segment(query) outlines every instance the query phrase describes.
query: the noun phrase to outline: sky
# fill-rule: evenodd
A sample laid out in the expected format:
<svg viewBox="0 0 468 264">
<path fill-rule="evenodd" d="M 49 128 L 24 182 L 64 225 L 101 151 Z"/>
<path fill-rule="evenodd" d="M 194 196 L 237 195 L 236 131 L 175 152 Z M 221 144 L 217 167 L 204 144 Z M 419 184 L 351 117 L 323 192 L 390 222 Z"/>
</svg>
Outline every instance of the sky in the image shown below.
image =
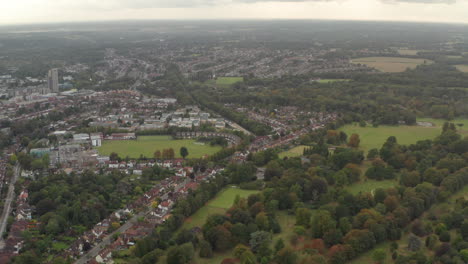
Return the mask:
<svg viewBox="0 0 468 264">
<path fill-rule="evenodd" d="M 324 19 L 406 21 L 464 23 L 468 23 L 468 0 L 0 0 L 0 25 L 90 21 L 101 21 L 135 19 L 163 20 L 170 19 L 180 20 L 203 19 Z"/>
</svg>

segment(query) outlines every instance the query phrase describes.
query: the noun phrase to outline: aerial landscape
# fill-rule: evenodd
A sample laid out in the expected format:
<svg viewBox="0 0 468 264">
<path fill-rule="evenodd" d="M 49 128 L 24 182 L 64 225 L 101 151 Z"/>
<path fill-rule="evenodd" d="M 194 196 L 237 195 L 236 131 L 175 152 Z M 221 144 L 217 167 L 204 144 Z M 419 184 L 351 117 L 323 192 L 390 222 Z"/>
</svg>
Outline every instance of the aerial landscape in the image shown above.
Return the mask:
<svg viewBox="0 0 468 264">
<path fill-rule="evenodd" d="M 465 1 L 400 1 L 356 0 L 353 7 L 349 1 L 178 1 L 79 1 L 23 0 L 7 2 L 0 14 L 0 264 L 94 264 L 99 263 L 136 264 L 468 264 L 468 19 L 461 10 L 468 10 Z M 356 15 L 341 11 L 355 7 Z"/>
</svg>

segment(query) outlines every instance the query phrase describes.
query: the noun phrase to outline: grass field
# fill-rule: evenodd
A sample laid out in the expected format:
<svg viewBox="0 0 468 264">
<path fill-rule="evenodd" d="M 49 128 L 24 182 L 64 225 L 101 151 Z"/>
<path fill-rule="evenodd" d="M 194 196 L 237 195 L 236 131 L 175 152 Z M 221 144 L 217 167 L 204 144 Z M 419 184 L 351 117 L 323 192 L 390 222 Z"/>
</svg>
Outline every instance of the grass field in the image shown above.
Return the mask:
<svg viewBox="0 0 468 264">
<path fill-rule="evenodd" d="M 441 133 L 441 129 L 438 127 L 407 126 L 390 126 L 382 125 L 376 128 L 371 126 L 361 127 L 357 124 L 349 124 L 340 129 L 346 133 L 349 136 L 354 133 L 359 134 L 361 142 L 360 147 L 362 150 L 367 151 L 373 148 L 380 149 L 385 141 L 391 136 L 395 136 L 399 144 L 407 145 L 415 143 L 420 140 L 433 139 Z"/>
<path fill-rule="evenodd" d="M 468 135 L 468 119 L 464 119 L 456 118 L 456 119 L 449 121 L 447 121 L 457 125 L 456 127 L 458 132 L 462 135 Z M 438 129 L 440 133 L 442 131 L 442 127 L 445 122 L 448 120 L 429 118 L 418 118 L 418 121 L 429 122 L 433 123 L 435 126 L 434 128 Z M 462 124 L 462 126 L 458 125 Z"/>
<path fill-rule="evenodd" d="M 384 180 L 380 181 L 374 180 L 367 179 L 369 180 L 359 182 L 346 187 L 346 190 L 355 195 L 361 192 L 365 193 L 374 191 L 375 189 L 380 188 L 387 189 L 395 186 L 399 183 L 395 180 Z M 365 173 L 365 171 L 362 172 Z"/>
<path fill-rule="evenodd" d="M 297 157 L 302 156 L 304 149 L 308 147 L 309 146 L 301 145 L 299 146 L 297 146 L 289 150 L 282 152 L 278 154 L 279 158 L 283 159 L 285 157 Z"/>
<path fill-rule="evenodd" d="M 242 82 L 244 80 L 243 77 L 218 77 L 216 80 L 216 84 L 219 86 L 228 86 L 234 84 L 238 82 Z"/>
<path fill-rule="evenodd" d="M 148 157 L 153 157 L 155 151 L 159 149 L 162 153 L 162 149 L 172 148 L 174 149 L 176 157 L 180 157 L 180 148 L 186 146 L 188 149 L 189 154 L 187 158 L 199 158 L 205 155 L 211 155 L 221 150 L 221 146 L 215 146 L 195 144 L 196 140 L 175 140 L 168 136 L 139 136 L 137 140 L 108 141 L 104 141 L 101 147 L 97 148 L 101 155 L 109 155 L 113 152 L 118 153 L 120 157 L 124 158 L 124 157 L 128 156 L 132 158 L 137 158 L 141 155 Z"/>
<path fill-rule="evenodd" d="M 468 65 L 457 65 L 455 66 L 459 71 L 463 72 L 467 72 L 468 74 Z"/>
<path fill-rule="evenodd" d="M 260 191 L 252 190 L 243 190 L 236 187 L 229 187 L 219 192 L 215 198 L 209 201 L 206 205 L 201 208 L 194 214 L 185 221 L 183 228 L 190 229 L 197 226 L 200 227 L 204 224 L 208 216 L 212 214 L 224 214 L 232 205 L 236 197 L 238 194 L 241 198 L 245 198 L 252 194 L 258 193 Z"/>
<path fill-rule="evenodd" d="M 414 68 L 425 63 L 429 64 L 433 61 L 422 59 L 418 59 L 398 57 L 365 57 L 363 58 L 358 58 L 350 60 L 353 63 L 360 64 L 364 64 L 370 67 L 376 68 L 378 70 L 385 72 L 402 72 L 409 68 Z"/>
</svg>

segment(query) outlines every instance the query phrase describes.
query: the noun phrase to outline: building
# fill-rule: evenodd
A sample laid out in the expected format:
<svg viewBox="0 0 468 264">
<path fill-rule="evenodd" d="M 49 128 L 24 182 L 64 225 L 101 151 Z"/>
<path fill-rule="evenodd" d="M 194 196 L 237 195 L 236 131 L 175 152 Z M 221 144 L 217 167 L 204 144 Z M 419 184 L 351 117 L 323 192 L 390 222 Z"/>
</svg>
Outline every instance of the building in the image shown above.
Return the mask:
<svg viewBox="0 0 468 264">
<path fill-rule="evenodd" d="M 56 68 L 49 70 L 48 75 L 48 87 L 52 93 L 58 93 L 59 91 L 58 73 L 58 69 Z"/>
<path fill-rule="evenodd" d="M 90 135 L 92 146 L 98 147 L 102 145 L 103 135 L 102 133 L 94 133 L 90 134 Z"/>
</svg>

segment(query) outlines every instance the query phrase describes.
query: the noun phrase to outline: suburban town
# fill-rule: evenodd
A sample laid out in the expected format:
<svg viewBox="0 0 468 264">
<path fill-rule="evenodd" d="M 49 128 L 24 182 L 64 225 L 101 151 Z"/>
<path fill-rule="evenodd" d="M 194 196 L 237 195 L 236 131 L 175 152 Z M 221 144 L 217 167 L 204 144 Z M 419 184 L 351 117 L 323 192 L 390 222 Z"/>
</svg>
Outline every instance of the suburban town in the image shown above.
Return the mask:
<svg viewBox="0 0 468 264">
<path fill-rule="evenodd" d="M 111 263 L 113 251 L 128 248 L 147 235 L 158 225 L 163 223 L 171 214 L 172 206 L 179 200 L 184 198 L 190 190 L 197 189 L 200 183 L 214 178 L 215 175 L 223 171 L 224 167 L 215 167 L 195 172 L 193 166 L 186 166 L 183 158 L 159 157 L 149 157 L 121 160 L 100 154 L 98 148 L 109 141 L 135 141 L 141 135 L 158 131 L 165 133 L 172 131 L 180 131 L 172 135 L 177 139 L 222 138 L 227 141 L 228 147 L 234 147 L 241 144 L 243 140 L 235 133 L 244 133 L 245 129 L 234 122 L 208 109 L 204 109 L 196 105 L 182 105 L 174 98 L 162 98 L 146 95 L 132 89 L 101 92 L 89 90 L 54 92 L 53 82 L 48 88 L 29 88 L 7 95 L 11 98 L 0 106 L 2 119 L 17 122 L 48 116 L 55 119 L 46 126 L 48 134 L 36 143 L 37 147 L 29 148 L 29 155 L 38 159 L 47 157 L 48 163 L 40 168 L 28 170 L 24 168 L 14 172 L 31 182 L 37 177 L 63 172 L 67 174 L 79 174 L 91 169 L 97 173 L 119 171 L 128 175 L 133 175 L 139 179 L 145 171 L 156 166 L 170 171 L 171 176 L 159 182 L 135 200 L 110 215 L 72 241 L 67 249 L 60 253 L 60 257 L 76 259 L 77 263 Z M 248 118 L 262 123 L 272 128 L 272 135 L 255 137 L 248 148 L 231 156 L 232 162 L 241 163 L 246 161 L 248 154 L 269 149 L 291 147 L 305 134 L 324 127 L 328 123 L 337 119 L 337 114 L 317 113 L 299 111 L 296 107 L 286 107 L 279 109 L 274 117 L 267 116 L 266 111 L 255 111 L 228 105 L 236 111 L 246 113 Z M 14 219 L 2 244 L 1 259 L 2 263 L 20 252 L 24 242 L 22 232 L 37 229 L 38 220 L 31 217 L 35 209 L 28 204 L 28 190 L 26 185 L 13 200 L 14 210 L 2 214 L 2 222 L 12 214 Z M 1 171 L 2 186 L 15 185 L 5 169 Z M 5 165 L 9 158 L 20 148 L 21 140 L 16 138 L 16 149 L 12 147 L 11 152 L 6 154 L 2 160 Z M 82 122 L 86 122 L 88 129 L 95 132 L 87 132 L 82 127 Z M 303 120 L 303 122 L 288 122 L 288 120 Z M 2 133 L 12 133 L 7 128 Z M 59 113 L 70 113 L 62 117 Z M 71 78 L 63 78 L 64 82 Z"/>
<path fill-rule="evenodd" d="M 250 16 L 257 10 L 266 18 L 276 9 L 286 17 L 297 13 L 322 15 L 324 7 L 334 5 L 333 14 L 354 16 L 384 7 L 379 15 L 399 10 L 415 21 L 425 12 L 459 7 L 452 16 L 467 9 L 464 1 L 369 1 L 351 6 L 349 1 L 244 1 L 176 0 L 132 1 L 128 0 L 90 1 L 19 0 L 5 2 L 0 9 L 0 264 L 418 264 L 468 264 L 468 31 L 465 24 L 385 21 L 277 19 L 216 20 L 222 9 L 233 15 Z M 35 14 L 45 20 L 75 19 L 86 9 L 85 21 L 3 25 L 8 17 Z M 144 15 L 133 20 L 105 21 L 109 14 L 141 14 L 149 12 L 160 20 L 146 20 Z M 188 20 L 192 11 L 210 10 L 202 20 Z M 175 13 L 185 17 L 180 20 L 162 19 Z M 418 15 L 404 13 L 414 7 Z M 100 21 L 87 21 L 97 13 Z"/>
</svg>

